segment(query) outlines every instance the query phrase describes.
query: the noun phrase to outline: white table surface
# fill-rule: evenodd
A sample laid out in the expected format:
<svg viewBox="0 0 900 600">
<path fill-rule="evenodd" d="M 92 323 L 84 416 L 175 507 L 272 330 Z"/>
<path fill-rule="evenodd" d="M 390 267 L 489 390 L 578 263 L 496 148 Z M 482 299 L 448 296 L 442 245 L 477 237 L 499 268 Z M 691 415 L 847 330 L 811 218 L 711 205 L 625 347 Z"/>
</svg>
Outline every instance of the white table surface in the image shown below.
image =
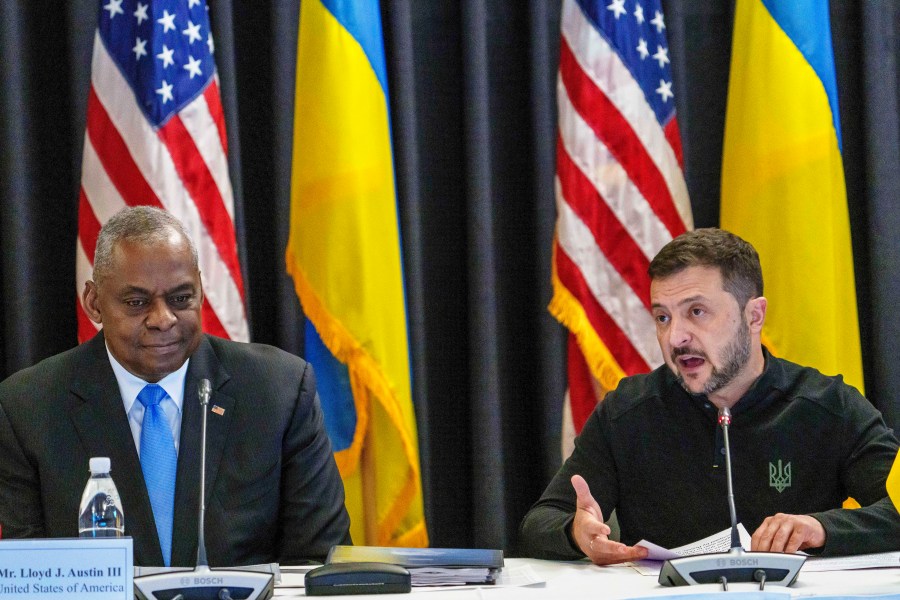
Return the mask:
<svg viewBox="0 0 900 600">
<path fill-rule="evenodd" d="M 421 599 L 442 600 L 508 600 L 516 599 L 610 600 L 656 596 L 703 594 L 722 591 L 722 586 L 710 584 L 675 588 L 659 586 L 656 577 L 641 575 L 630 567 L 620 566 L 599 567 L 586 562 L 561 562 L 532 559 L 505 559 L 507 570 L 527 564 L 545 584 L 531 587 L 478 587 L 450 588 L 438 591 L 412 591 Z M 801 572 L 795 584 L 789 588 L 771 585 L 765 587 L 769 593 L 789 594 L 796 598 L 812 596 L 851 595 L 873 595 L 896 594 L 900 599 L 900 567 L 890 568 L 821 572 Z M 729 584 L 729 592 L 758 592 L 759 585 L 749 584 Z M 303 590 L 281 588 L 275 591 L 277 597 L 303 596 Z M 409 594 L 372 595 L 371 598 L 410 598 Z"/>
</svg>

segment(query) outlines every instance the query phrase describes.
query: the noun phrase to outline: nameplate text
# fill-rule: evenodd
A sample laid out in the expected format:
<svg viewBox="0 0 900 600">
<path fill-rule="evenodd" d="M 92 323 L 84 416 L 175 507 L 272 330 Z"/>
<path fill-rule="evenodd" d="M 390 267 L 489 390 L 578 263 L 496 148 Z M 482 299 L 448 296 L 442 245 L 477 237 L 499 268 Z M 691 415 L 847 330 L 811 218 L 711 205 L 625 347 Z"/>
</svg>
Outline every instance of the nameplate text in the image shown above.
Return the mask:
<svg viewBox="0 0 900 600">
<path fill-rule="evenodd" d="M 130 537 L 120 538 L 92 539 L 86 538 L 7 540 L 0 541 L 0 599 L 55 600 L 69 599 L 88 600 L 133 600 L 133 543 Z"/>
</svg>

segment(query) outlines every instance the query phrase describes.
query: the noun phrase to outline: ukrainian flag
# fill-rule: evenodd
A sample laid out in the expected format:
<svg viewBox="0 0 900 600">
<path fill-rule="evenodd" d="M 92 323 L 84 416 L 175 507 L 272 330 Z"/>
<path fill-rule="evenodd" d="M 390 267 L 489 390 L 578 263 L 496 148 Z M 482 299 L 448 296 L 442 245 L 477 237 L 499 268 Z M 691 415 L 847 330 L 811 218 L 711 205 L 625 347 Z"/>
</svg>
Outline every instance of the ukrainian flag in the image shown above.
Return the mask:
<svg viewBox="0 0 900 600">
<path fill-rule="evenodd" d="M 346 491 L 353 540 L 362 545 L 426 546 L 428 542 L 423 509 L 416 428 L 411 393 L 410 364 L 390 131 L 388 93 L 381 22 L 377 1 L 303 0 L 301 9 L 297 66 L 291 223 L 286 262 L 304 311 L 311 325 L 307 327 L 307 357 L 315 368 L 327 426 Z"/>
<path fill-rule="evenodd" d="M 821 0 L 737 0 L 726 120 L 722 174 L 721 226 L 753 243 L 760 255 L 769 302 L 764 337 L 773 353 L 801 364 L 813 366 L 826 374 L 843 374 L 845 381 L 863 391 L 863 379 L 852 250 L 842 158 L 837 89 L 827 1 Z"/>
</svg>

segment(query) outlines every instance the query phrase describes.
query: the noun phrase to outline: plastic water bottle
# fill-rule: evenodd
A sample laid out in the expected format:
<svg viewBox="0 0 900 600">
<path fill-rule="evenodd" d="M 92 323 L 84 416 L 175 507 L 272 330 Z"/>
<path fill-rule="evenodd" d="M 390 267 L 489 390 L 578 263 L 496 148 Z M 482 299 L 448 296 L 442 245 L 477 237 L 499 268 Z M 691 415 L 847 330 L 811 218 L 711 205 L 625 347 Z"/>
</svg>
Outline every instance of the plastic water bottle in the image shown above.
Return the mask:
<svg viewBox="0 0 900 600">
<path fill-rule="evenodd" d="M 110 475 L 110 459 L 106 457 L 93 457 L 89 462 L 91 477 L 86 484 L 82 497 L 79 515 L 79 537 L 124 537 L 124 513 L 121 506 L 121 501 L 115 485 Z"/>
</svg>

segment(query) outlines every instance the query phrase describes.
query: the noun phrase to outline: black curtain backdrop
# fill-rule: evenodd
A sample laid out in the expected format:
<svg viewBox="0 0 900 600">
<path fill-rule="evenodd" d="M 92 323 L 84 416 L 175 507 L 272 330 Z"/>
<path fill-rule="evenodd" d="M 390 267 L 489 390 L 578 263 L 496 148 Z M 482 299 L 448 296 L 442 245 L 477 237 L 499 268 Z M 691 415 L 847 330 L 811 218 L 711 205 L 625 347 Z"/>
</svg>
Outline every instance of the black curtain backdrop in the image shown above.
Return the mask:
<svg viewBox="0 0 900 600">
<path fill-rule="evenodd" d="M 554 222 L 555 83 L 559 42 L 559 0 L 383 0 L 397 182 L 402 229 L 416 404 L 429 529 L 434 546 L 497 546 L 515 554 L 517 524 L 559 465 L 560 411 L 565 385 L 564 332 L 544 310 L 550 296 L 550 251 Z M 81 157 L 92 40 L 98 12 L 97 0 L 4 0 L 0 5 L 0 343 L 0 378 L 76 344 L 74 255 Z M 230 145 L 241 257 L 246 279 L 253 341 L 273 344 L 302 355 L 302 314 L 283 265 L 288 223 L 296 36 L 300 0 L 209 0 Z M 892 316 L 900 288 L 900 97 L 900 0 L 831 2 L 867 392 L 895 429 L 900 428 L 900 372 L 892 363 L 900 353 L 900 322 Z M 732 3 L 670 0 L 664 2 L 685 155 L 686 174 L 697 226 L 717 225 L 721 147 L 731 43 Z"/>
</svg>

